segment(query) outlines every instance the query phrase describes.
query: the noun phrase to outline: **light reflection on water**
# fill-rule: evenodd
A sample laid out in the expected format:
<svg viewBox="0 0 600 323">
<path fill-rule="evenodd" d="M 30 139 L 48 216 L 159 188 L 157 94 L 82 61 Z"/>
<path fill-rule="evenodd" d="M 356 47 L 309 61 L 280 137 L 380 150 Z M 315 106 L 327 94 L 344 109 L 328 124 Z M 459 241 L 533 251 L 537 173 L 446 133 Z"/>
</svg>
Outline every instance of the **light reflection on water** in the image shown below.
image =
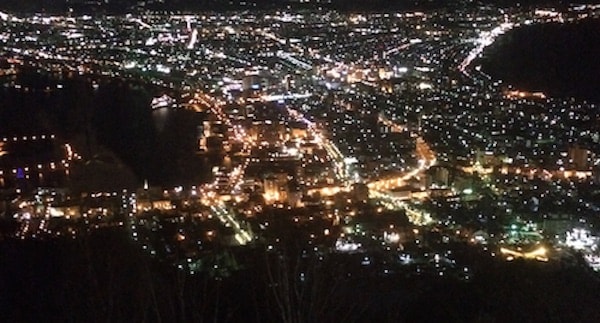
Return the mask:
<svg viewBox="0 0 600 323">
<path fill-rule="evenodd" d="M 170 109 L 166 107 L 156 109 L 152 111 L 152 116 L 154 123 L 155 126 L 159 133 L 162 133 L 164 130 L 167 122 L 170 115 Z"/>
</svg>

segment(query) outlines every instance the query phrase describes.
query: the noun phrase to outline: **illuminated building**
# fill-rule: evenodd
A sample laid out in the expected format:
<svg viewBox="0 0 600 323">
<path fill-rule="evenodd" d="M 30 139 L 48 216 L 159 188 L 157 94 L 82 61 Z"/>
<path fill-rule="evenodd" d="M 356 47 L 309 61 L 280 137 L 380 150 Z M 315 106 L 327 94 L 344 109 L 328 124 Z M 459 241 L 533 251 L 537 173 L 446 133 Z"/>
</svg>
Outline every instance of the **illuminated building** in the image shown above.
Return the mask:
<svg viewBox="0 0 600 323">
<path fill-rule="evenodd" d="M 199 151 L 204 152 L 214 152 L 218 153 L 222 151 L 225 145 L 225 141 L 224 139 L 227 131 L 225 126 L 219 121 L 204 121 L 202 125 L 197 128 L 198 134 L 197 132 L 198 145 Z"/>
<path fill-rule="evenodd" d="M 294 138 L 298 138 L 305 139 L 308 135 L 307 127 L 306 124 L 298 122 L 292 122 L 291 124 L 290 122 L 291 137 Z"/>
<path fill-rule="evenodd" d="M 137 212 L 139 213 L 152 210 L 159 210 L 166 211 L 173 210 L 173 206 L 171 201 L 166 199 L 158 200 L 142 199 L 138 199 L 136 204 L 137 208 Z"/>
<path fill-rule="evenodd" d="M 287 201 L 289 192 L 288 185 L 288 179 L 287 174 L 280 173 L 278 174 L 273 174 L 266 177 L 263 182 L 263 188 L 264 192 L 263 196 L 267 204 Z"/>
<path fill-rule="evenodd" d="M 146 183 L 144 188 L 137 190 L 136 194 L 137 198 L 135 204 L 137 213 L 140 213 L 152 210 L 163 210 L 161 211 L 173 210 L 174 207 L 172 203 L 164 194 L 159 188 L 153 187 L 148 188 Z"/>
<path fill-rule="evenodd" d="M 430 185 L 426 185 L 429 187 L 444 188 L 449 186 L 449 170 L 445 167 L 435 167 L 434 165 L 428 175 L 428 181 Z"/>
<path fill-rule="evenodd" d="M 507 260 L 511 261 L 517 258 L 530 259 L 534 259 L 540 261 L 544 261 L 544 262 L 548 261 L 548 254 L 547 256 L 548 250 L 544 246 L 538 245 L 536 248 L 530 251 L 525 251 L 522 247 L 518 247 L 515 249 L 510 249 L 504 247 L 500 248 L 500 252 L 505 256 Z"/>
<path fill-rule="evenodd" d="M 588 165 L 589 150 L 588 150 L 577 145 L 575 145 L 575 146 L 569 149 L 569 157 L 572 163 L 576 170 L 584 170 L 588 169 L 589 163 Z"/>
<path fill-rule="evenodd" d="M 592 235 L 588 229 L 575 228 L 571 231 L 566 232 L 565 245 L 572 248 L 576 250 L 596 250 L 597 248 L 598 238 Z"/>
<path fill-rule="evenodd" d="M 64 217 L 73 219 L 74 218 L 78 218 L 81 216 L 80 207 L 77 205 L 60 205 L 62 206 L 55 205 L 57 206 L 52 206 L 47 209 L 48 215 L 52 217 Z"/>
</svg>

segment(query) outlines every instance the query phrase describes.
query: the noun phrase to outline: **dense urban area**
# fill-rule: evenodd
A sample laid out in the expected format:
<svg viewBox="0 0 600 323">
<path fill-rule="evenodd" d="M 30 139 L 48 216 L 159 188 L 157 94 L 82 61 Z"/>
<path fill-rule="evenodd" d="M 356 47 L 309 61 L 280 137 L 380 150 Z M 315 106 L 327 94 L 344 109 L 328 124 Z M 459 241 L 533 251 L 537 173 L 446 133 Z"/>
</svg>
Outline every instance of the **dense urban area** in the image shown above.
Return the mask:
<svg viewBox="0 0 600 323">
<path fill-rule="evenodd" d="M 492 322 L 515 321 L 598 321 L 598 298 L 588 298 L 600 284 L 596 271 L 600 269 L 600 103 L 516 87 L 486 74 L 484 52 L 508 32 L 537 25 L 583 24 L 600 19 L 600 5 L 533 6 L 457 5 L 427 10 L 345 12 L 310 6 L 300 9 L 244 10 L 191 13 L 146 10 L 143 6 L 128 14 L 0 12 L 0 268 L 3 277 L 17 277 L 16 272 L 30 272 L 29 282 L 21 285 L 2 279 L 0 300 L 12 321 L 248 321 L 317 322 L 340 321 L 417 321 L 426 320 Z M 581 294 L 578 311 L 570 311 L 560 293 Z M 34 310 L 14 310 L 37 292 L 39 296 Z M 58 292 L 43 280 L 63 279 Z M 544 303 L 544 294 L 557 300 Z M 497 292 L 493 302 L 484 300 Z"/>
</svg>

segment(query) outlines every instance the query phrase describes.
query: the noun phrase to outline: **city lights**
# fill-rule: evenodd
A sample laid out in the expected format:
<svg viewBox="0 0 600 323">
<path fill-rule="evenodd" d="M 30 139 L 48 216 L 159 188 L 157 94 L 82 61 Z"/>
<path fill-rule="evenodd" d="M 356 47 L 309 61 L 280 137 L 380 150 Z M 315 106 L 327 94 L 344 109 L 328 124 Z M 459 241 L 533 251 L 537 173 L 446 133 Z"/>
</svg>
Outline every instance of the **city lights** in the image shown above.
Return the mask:
<svg viewBox="0 0 600 323">
<path fill-rule="evenodd" d="M 525 86 L 502 76 L 503 69 L 522 69 L 523 78 L 540 66 L 567 79 L 569 69 L 542 61 L 528 64 L 524 53 L 506 60 L 509 44 L 526 40 L 531 57 L 550 55 L 558 62 L 558 52 L 583 37 L 565 38 L 560 28 L 580 28 L 588 38 L 600 13 L 600 5 L 539 6 L 534 4 L 430 3 L 416 12 L 415 4 L 403 3 L 402 10 L 376 10 L 336 9 L 337 1 L 288 1 L 263 8 L 253 1 L 213 2 L 201 11 L 175 9 L 170 1 L 138 1 L 123 9 L 111 1 L 76 1 L 57 11 L 0 11 L 0 246 L 6 243 L 9 257 L 21 256 L 10 248 L 49 246 L 43 255 L 62 255 L 62 245 L 76 250 L 84 265 L 61 264 L 58 259 L 39 264 L 58 264 L 46 277 L 78 276 L 80 266 L 88 283 L 80 292 L 95 300 L 104 321 L 131 321 L 116 294 L 149 295 L 142 304 L 133 304 L 126 310 L 149 321 L 239 320 L 256 306 L 256 321 L 381 320 L 379 313 L 410 322 L 405 304 L 427 304 L 427 292 L 446 293 L 439 285 L 486 289 L 475 292 L 480 312 L 456 315 L 457 320 L 528 321 L 517 309 L 503 317 L 505 306 L 494 306 L 496 282 L 532 280 L 528 290 L 566 272 L 593 274 L 599 270 L 600 154 L 599 103 L 592 98 L 563 95 L 541 85 Z M 59 302 L 85 309 L 69 290 Z M 371 305 L 383 292 L 399 310 L 393 313 L 386 301 Z M 80 322 L 83 317 L 63 315 L 56 319 Z M 263 312 L 263 299 L 276 314 Z M 509 296 L 509 283 L 497 295 Z M 83 15 L 78 6 L 95 8 Z M 132 270 L 143 265 L 142 275 Z M 545 33 L 556 33 L 556 42 Z M 594 51 L 582 48 L 578 55 Z M 18 314 L 6 320 L 20 321 Z"/>
</svg>

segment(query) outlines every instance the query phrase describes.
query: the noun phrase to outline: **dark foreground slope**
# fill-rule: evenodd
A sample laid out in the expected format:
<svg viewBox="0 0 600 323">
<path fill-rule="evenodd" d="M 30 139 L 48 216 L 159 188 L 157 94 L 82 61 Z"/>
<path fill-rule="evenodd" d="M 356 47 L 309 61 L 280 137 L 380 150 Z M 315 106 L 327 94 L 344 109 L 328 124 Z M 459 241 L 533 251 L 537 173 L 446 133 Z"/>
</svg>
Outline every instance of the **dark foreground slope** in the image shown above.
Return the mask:
<svg viewBox="0 0 600 323">
<path fill-rule="evenodd" d="M 349 266 L 344 258 L 333 258 L 329 261 L 309 263 L 304 269 L 304 280 L 297 280 L 295 260 L 300 258 L 292 253 L 274 257 L 257 249 L 229 250 L 241 265 L 239 270 L 223 275 L 207 272 L 193 276 L 145 255 L 138 246 L 132 243 L 124 231 L 109 229 L 76 239 L 44 241 L 23 241 L 5 240 L 0 243 L 0 311 L 4 322 L 141 322 L 211 321 L 218 322 L 538 322 L 600 322 L 600 297 L 597 292 L 600 285 L 596 276 L 580 267 L 529 263 L 484 262 L 472 282 L 466 282 L 432 277 L 406 278 L 400 275 L 381 276 L 364 269 L 354 271 L 352 275 L 344 274 Z"/>
</svg>

